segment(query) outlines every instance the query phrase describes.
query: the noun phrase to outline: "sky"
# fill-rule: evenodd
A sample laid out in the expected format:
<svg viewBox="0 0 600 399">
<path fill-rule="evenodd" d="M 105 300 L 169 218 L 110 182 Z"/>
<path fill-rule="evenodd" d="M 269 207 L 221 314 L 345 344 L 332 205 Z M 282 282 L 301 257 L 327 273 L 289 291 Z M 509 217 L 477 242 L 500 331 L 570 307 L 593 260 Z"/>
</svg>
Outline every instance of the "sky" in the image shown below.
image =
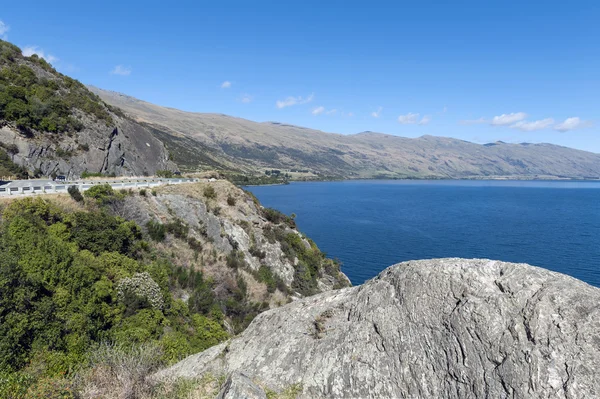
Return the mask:
<svg viewBox="0 0 600 399">
<path fill-rule="evenodd" d="M 596 1 L 368 1 L 171 1 L 110 1 L 94 2 L 52 1 L 9 2 L 0 8 L 0 37 L 20 46 L 26 56 L 36 52 L 63 73 L 89 84 L 130 95 L 157 104 L 194 112 L 221 113 L 257 121 L 278 121 L 343 134 L 373 131 L 408 137 L 427 135 L 448 136 L 479 143 L 501 140 L 507 142 L 548 142 L 600 153 L 600 4 Z"/>
</svg>

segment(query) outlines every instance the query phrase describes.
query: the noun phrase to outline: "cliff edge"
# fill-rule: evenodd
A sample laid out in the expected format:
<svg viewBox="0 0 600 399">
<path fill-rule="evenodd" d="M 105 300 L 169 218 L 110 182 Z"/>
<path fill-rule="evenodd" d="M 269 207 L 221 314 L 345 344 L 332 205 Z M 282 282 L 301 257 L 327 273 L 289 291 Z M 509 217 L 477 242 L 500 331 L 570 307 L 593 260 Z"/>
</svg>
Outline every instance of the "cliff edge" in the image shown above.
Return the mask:
<svg viewBox="0 0 600 399">
<path fill-rule="evenodd" d="M 478 259 L 470 260 L 452 258 L 405 262 L 388 268 L 377 277 L 360 286 L 322 293 L 260 314 L 244 332 L 236 338 L 190 357 L 157 374 L 158 378 L 194 378 L 208 375 L 229 375 L 219 397 L 237 397 L 246 390 L 251 397 L 261 397 L 257 392 L 280 393 L 292 390 L 299 397 L 440 397 L 455 398 L 478 397 L 555 397 L 568 398 L 600 396 L 600 290 L 568 276 L 528 265 Z"/>
</svg>

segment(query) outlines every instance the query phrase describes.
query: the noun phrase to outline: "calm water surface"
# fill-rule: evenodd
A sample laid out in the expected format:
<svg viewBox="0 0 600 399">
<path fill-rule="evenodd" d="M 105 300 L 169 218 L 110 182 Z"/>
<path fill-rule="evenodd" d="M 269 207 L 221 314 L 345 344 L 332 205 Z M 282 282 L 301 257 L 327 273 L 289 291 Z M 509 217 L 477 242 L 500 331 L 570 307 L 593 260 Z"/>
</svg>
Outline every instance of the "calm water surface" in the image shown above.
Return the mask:
<svg viewBox="0 0 600 399">
<path fill-rule="evenodd" d="M 344 271 L 355 285 L 373 277 L 390 265 L 407 260 L 444 257 L 485 258 L 514 262 L 523 262 L 571 275 L 600 288 L 600 182 L 446 181 L 350 181 L 343 182 L 294 183 L 286 186 L 270 186 L 248 187 L 265 206 L 276 208 L 288 214 L 296 213 L 299 228 L 316 242 L 325 253 L 342 261 Z"/>
</svg>

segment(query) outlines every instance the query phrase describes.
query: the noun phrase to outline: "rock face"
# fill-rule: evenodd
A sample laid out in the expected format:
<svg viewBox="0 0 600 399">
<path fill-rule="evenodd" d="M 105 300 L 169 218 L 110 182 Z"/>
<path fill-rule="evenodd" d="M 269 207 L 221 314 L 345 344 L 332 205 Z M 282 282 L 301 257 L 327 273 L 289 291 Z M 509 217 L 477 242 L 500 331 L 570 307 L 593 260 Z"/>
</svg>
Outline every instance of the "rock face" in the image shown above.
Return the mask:
<svg viewBox="0 0 600 399">
<path fill-rule="evenodd" d="M 243 334 L 232 340 L 190 357 L 158 374 L 158 378 L 177 377 L 197 377 L 209 372 L 214 375 L 240 372 L 266 389 L 282 392 L 292 386 L 300 387 L 300 397 L 385 397 L 406 398 L 410 397 L 465 398 L 479 397 L 502 398 L 555 397 L 565 398 L 600 397 L 600 290 L 570 277 L 528 265 L 486 260 L 439 259 L 407 262 L 390 267 L 362 286 L 328 292 L 301 300 L 259 315 Z"/>
<path fill-rule="evenodd" d="M 300 236 L 303 244 L 310 247 L 309 241 L 297 230 L 283 223 L 275 224 L 267 220 L 263 214 L 263 208 L 241 189 L 226 181 L 218 181 L 180 185 L 164 186 L 145 196 L 136 195 L 125 198 L 122 208 L 116 211 L 119 215 L 144 227 L 150 220 L 168 224 L 180 220 L 189 230 L 189 236 L 198 242 L 202 248 L 196 255 L 190 248 L 178 248 L 179 255 L 185 268 L 201 266 L 203 273 L 214 280 L 216 293 L 230 291 L 227 281 L 236 280 L 240 277 L 246 281 L 251 300 L 258 303 L 267 302 L 274 306 L 300 296 L 349 286 L 350 281 L 339 269 L 332 260 L 322 259 L 318 274 L 314 276 L 315 289 L 309 293 L 297 290 L 300 261 L 297 256 L 283 250 L 289 248 L 281 238 L 289 234 Z M 276 280 L 282 283 L 268 289 L 260 279 L 261 269 L 267 268 Z M 233 269 L 227 258 L 235 255 L 239 259 L 238 270 Z M 209 187 L 215 190 L 214 198 L 207 199 L 203 191 Z M 279 240 L 272 236 L 274 231 L 279 231 Z M 228 200 L 233 200 L 233 205 L 228 205 Z M 178 245 L 172 241 L 171 246 Z"/>
<path fill-rule="evenodd" d="M 17 146 L 19 152 L 12 156 L 13 161 L 31 171 L 38 170 L 47 177 L 53 173 L 71 178 L 79 177 L 84 171 L 96 173 L 113 174 L 118 176 L 153 175 L 158 170 L 177 170 L 176 165 L 168 159 L 169 155 L 163 143 L 157 139 L 144 127 L 128 119 L 113 114 L 114 126 L 103 125 L 83 116 L 85 128 L 75 136 L 64 135 L 59 142 L 53 136 L 43 135 L 32 138 L 25 137 L 15 129 L 8 126 L 0 127 L 0 143 Z"/>
</svg>

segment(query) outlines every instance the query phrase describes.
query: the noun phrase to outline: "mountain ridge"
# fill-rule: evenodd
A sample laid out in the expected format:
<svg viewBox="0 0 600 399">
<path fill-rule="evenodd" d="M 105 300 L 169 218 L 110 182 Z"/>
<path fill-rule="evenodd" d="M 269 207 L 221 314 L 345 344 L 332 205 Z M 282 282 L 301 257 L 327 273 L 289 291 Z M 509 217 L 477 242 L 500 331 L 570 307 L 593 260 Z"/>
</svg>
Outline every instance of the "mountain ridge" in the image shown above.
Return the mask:
<svg viewBox="0 0 600 399">
<path fill-rule="evenodd" d="M 479 144 L 448 137 L 425 135 L 415 139 L 375 132 L 363 132 L 347 135 L 322 131 L 279 122 L 256 122 L 233 116 L 183 111 L 160 106 L 118 93 L 90 87 L 105 102 L 121 109 L 134 119 L 151 127 L 155 133 L 175 155 L 175 161 L 185 170 L 194 170 L 216 165 L 248 173 L 261 173 L 268 169 L 309 170 L 315 175 L 347 179 L 362 178 L 476 179 L 481 178 L 565 179 L 600 179 L 600 154 L 593 153 L 548 143 L 528 144 L 499 142 Z M 176 153 L 191 148 L 213 160 L 213 164 L 207 165 L 191 160 L 189 156 L 178 158 Z"/>
</svg>

